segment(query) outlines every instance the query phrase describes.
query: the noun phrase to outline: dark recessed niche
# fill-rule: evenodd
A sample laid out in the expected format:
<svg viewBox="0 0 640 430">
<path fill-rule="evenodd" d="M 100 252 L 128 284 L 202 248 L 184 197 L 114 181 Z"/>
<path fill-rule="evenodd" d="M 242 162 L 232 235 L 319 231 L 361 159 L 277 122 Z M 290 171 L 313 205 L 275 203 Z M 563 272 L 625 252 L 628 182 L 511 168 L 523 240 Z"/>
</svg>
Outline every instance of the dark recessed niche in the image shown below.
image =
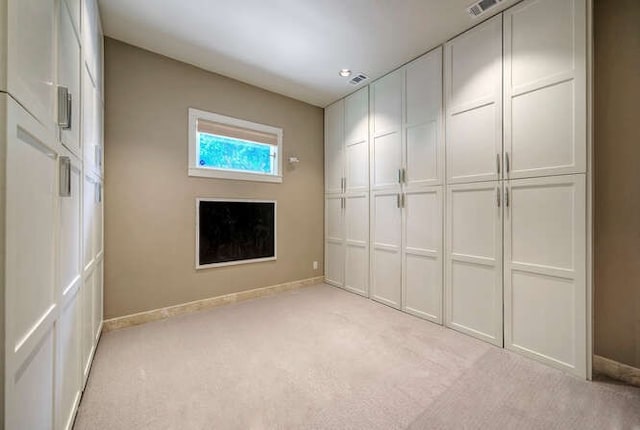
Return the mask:
<svg viewBox="0 0 640 430">
<path fill-rule="evenodd" d="M 256 261 L 276 260 L 276 201 L 231 200 L 211 199 L 197 199 L 197 259 L 196 264 L 197 268 L 213 267 L 220 265 L 246 263 Z"/>
</svg>

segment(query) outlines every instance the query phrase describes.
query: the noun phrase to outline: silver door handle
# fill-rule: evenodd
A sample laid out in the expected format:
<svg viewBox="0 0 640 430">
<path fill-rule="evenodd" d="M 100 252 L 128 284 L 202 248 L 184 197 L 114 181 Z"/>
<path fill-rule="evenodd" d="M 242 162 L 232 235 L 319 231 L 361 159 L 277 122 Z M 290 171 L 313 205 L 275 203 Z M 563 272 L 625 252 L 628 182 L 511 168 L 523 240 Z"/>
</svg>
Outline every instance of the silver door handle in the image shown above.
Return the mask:
<svg viewBox="0 0 640 430">
<path fill-rule="evenodd" d="M 509 189 L 507 186 L 505 189 L 505 206 L 508 208 L 510 205 Z"/>
<path fill-rule="evenodd" d="M 58 126 L 63 129 L 67 129 L 71 128 L 71 107 L 72 103 L 71 95 L 66 87 L 62 86 L 58 86 Z"/>
<path fill-rule="evenodd" d="M 95 199 L 97 203 L 100 203 L 102 200 L 102 186 L 100 182 L 96 182 L 95 185 L 96 189 L 95 190 Z"/>
<path fill-rule="evenodd" d="M 401 207 L 401 203 L 400 198 L 401 200 L 400 193 L 398 193 L 397 196 L 397 208 L 400 208 Z"/>
<path fill-rule="evenodd" d="M 500 154 L 496 154 L 496 158 L 497 174 L 500 175 L 501 171 Z"/>
<path fill-rule="evenodd" d="M 398 182 L 401 183 L 402 183 L 402 169 L 398 169 Z"/>
<path fill-rule="evenodd" d="M 405 198 L 406 194 L 404 193 L 402 193 L 401 202 L 401 207 L 404 208 L 405 208 Z"/>
<path fill-rule="evenodd" d="M 103 166 L 102 165 L 102 155 L 101 146 L 99 145 L 95 145 L 95 155 L 96 165 L 99 167 Z"/>
<path fill-rule="evenodd" d="M 71 161 L 69 157 L 65 156 L 59 156 L 59 197 L 71 197 Z"/>
<path fill-rule="evenodd" d="M 406 176 L 407 176 L 406 173 L 406 168 L 402 168 L 402 183 L 405 183 L 405 185 L 407 181 Z"/>
<path fill-rule="evenodd" d="M 496 189 L 497 207 L 500 208 L 501 206 L 501 197 L 500 188 L 496 188 Z"/>
<path fill-rule="evenodd" d="M 510 160 L 509 153 L 507 152 L 505 152 L 505 168 L 506 174 L 509 174 L 510 172 Z"/>
</svg>

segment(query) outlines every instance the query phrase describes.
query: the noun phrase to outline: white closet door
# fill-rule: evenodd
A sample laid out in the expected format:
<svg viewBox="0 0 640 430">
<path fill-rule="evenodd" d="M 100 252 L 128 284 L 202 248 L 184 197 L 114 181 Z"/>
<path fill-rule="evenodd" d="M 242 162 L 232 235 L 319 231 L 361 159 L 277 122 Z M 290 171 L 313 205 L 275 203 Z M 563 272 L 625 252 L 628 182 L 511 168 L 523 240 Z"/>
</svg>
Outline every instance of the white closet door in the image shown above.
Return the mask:
<svg viewBox="0 0 640 430">
<path fill-rule="evenodd" d="M 368 193 L 358 193 L 360 194 L 347 195 L 344 200 L 345 226 L 345 251 L 346 255 L 345 266 L 345 289 L 364 296 L 368 296 L 369 264 L 369 202 Z"/>
<path fill-rule="evenodd" d="M 61 129 L 60 135 L 61 141 L 66 147 L 77 155 L 81 156 L 80 147 L 80 116 L 81 96 L 80 92 L 81 82 L 81 62 L 80 43 L 69 12 L 67 7 L 64 2 L 59 5 L 58 36 L 58 85 L 68 88 L 68 90 L 72 100 L 70 128 Z"/>
<path fill-rule="evenodd" d="M 509 158 L 509 178 L 533 177 L 572 173 L 582 173 L 586 171 L 586 0 L 527 0 L 504 12 L 504 66 L 505 126 L 504 130 L 505 158 Z"/>
<path fill-rule="evenodd" d="M 405 274 L 404 281 L 403 310 L 414 315 L 442 324 L 443 272 L 443 194 L 442 185 L 421 190 L 408 191 L 405 195 L 404 214 L 403 265 Z"/>
<path fill-rule="evenodd" d="M 446 143 L 447 161 L 447 177 L 449 183 L 459 183 L 496 180 L 500 178 L 499 165 L 502 154 L 502 17 L 500 14 L 445 44 Z"/>
<path fill-rule="evenodd" d="M 92 318 L 93 316 L 93 333 L 94 343 L 96 346 L 102 329 L 103 313 L 103 291 L 104 261 L 102 258 L 97 264 L 94 278 L 94 282 L 92 295 L 93 307 Z"/>
<path fill-rule="evenodd" d="M 90 174 L 84 174 L 83 195 L 83 265 L 84 271 L 92 270 L 96 259 L 96 238 L 95 231 L 97 220 L 96 218 L 97 214 L 95 209 L 96 187 L 97 180 Z"/>
<path fill-rule="evenodd" d="M 345 172 L 347 192 L 357 192 L 368 191 L 369 185 L 369 125 L 368 121 L 369 117 L 369 106 L 368 87 L 364 87 L 344 100 L 345 120 L 345 155 L 346 167 Z"/>
<path fill-rule="evenodd" d="M 55 322 L 59 310 L 56 304 L 57 295 L 54 265 L 55 259 L 56 211 L 58 167 L 55 137 L 10 97 L 2 94 L 0 100 L 7 107 L 6 138 L 6 249 L 12 250 L 6 254 L 5 269 L 6 348 L 5 369 L 6 428 L 36 429 L 53 427 Z"/>
<path fill-rule="evenodd" d="M 56 15 L 55 10 L 56 1 L 26 0 L 10 0 L 5 7 L 7 11 L 7 61 L 2 65 L 7 67 L 7 90 L 17 100 L 48 129 L 54 130 L 55 70 L 55 42 L 56 38 L 54 32 Z"/>
<path fill-rule="evenodd" d="M 444 179 L 444 152 L 442 102 L 442 48 L 438 47 L 406 66 L 405 71 L 406 75 L 405 96 L 406 101 L 405 126 L 405 150 L 406 184 L 409 189 L 416 186 L 435 185 L 442 184 Z"/>
<path fill-rule="evenodd" d="M 59 269 L 59 302 L 62 308 L 58 323 L 57 348 L 56 390 L 57 400 L 57 428 L 64 429 L 69 429 L 77 406 L 79 402 L 82 387 L 81 382 L 81 350 L 80 339 L 81 306 L 78 292 L 82 284 L 81 237 L 82 220 L 81 207 L 82 198 L 81 191 L 81 164 L 75 158 L 71 158 L 70 177 L 70 195 L 59 199 L 58 265 Z"/>
<path fill-rule="evenodd" d="M 502 278 L 502 203 L 500 181 L 449 186 L 447 193 L 446 261 L 446 324 L 450 327 L 499 346 L 503 345 Z"/>
<path fill-rule="evenodd" d="M 344 162 L 343 146 L 344 148 L 344 101 L 341 100 L 325 108 L 325 193 L 339 193 L 343 191 Z"/>
<path fill-rule="evenodd" d="M 342 196 L 338 195 L 330 195 L 325 197 L 325 281 L 329 284 L 341 287 L 344 285 L 344 263 L 345 259 L 344 232 L 344 200 Z"/>
<path fill-rule="evenodd" d="M 371 190 L 399 187 L 400 182 L 399 171 L 402 166 L 402 98 L 404 69 L 400 69 L 376 81 L 370 85 L 371 106 L 371 126 L 372 130 L 371 149 Z"/>
<path fill-rule="evenodd" d="M 83 380 L 83 386 L 85 385 L 89 372 L 95 348 L 95 340 L 93 328 L 94 322 L 94 312 L 93 295 L 95 287 L 96 275 L 96 271 L 90 271 L 84 274 L 84 281 L 79 295 L 81 306 L 81 328 L 80 332 L 81 340 L 81 360 Z"/>
<path fill-rule="evenodd" d="M 393 307 L 400 308 L 401 304 L 402 260 L 401 255 L 402 211 L 400 207 L 400 193 L 390 190 L 372 192 L 370 213 L 372 226 L 371 244 L 372 248 L 371 263 L 371 298 Z"/>
<path fill-rule="evenodd" d="M 505 208 L 505 347 L 586 378 L 586 281 L 585 277 L 586 251 L 586 207 L 585 176 L 573 175 L 511 181 L 506 190 L 509 194 L 509 206 Z"/>
</svg>

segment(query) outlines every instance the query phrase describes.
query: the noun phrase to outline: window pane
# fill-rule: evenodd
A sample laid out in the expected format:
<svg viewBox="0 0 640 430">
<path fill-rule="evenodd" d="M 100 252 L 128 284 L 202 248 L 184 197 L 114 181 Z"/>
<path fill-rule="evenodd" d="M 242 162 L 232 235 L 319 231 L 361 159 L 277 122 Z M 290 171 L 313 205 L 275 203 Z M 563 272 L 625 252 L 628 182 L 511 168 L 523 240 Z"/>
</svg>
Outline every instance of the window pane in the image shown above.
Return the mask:
<svg viewBox="0 0 640 430">
<path fill-rule="evenodd" d="M 220 169 L 236 170 L 248 172 L 273 174 L 273 164 L 275 153 L 275 147 L 271 145 L 257 143 L 244 140 L 215 135 L 204 133 L 198 133 L 199 153 L 199 166 Z"/>
</svg>

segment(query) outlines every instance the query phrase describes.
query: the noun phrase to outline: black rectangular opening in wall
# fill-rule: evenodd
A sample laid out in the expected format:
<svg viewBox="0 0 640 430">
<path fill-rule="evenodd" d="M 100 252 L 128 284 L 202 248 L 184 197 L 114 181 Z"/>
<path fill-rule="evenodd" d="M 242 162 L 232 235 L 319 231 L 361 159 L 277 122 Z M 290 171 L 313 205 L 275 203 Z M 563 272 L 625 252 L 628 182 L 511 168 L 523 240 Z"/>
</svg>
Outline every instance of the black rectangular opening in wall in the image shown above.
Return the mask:
<svg viewBox="0 0 640 430">
<path fill-rule="evenodd" d="M 254 262 L 276 260 L 276 201 L 222 199 L 196 199 L 196 268 L 204 268 Z"/>
</svg>

